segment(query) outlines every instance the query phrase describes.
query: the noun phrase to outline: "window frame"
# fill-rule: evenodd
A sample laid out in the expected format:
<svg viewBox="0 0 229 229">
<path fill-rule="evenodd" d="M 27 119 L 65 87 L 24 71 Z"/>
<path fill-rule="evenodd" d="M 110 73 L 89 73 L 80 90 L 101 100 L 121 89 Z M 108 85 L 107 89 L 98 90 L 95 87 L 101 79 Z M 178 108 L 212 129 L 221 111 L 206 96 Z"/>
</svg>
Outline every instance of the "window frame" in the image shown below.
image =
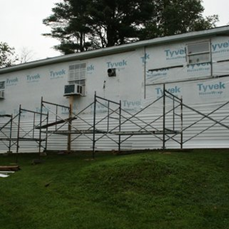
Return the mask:
<svg viewBox="0 0 229 229">
<path fill-rule="evenodd" d="M 211 61 L 211 44 L 210 40 L 203 40 L 201 41 L 193 42 L 186 44 L 186 57 L 188 65 L 192 65 L 204 63 L 210 63 Z M 207 44 L 207 49 L 199 51 L 189 51 L 193 45 L 192 49 L 193 47 L 194 48 L 198 49 L 198 45 L 199 46 L 202 44 Z M 198 56 L 200 57 L 196 59 L 196 61 L 195 62 L 195 57 L 199 57 Z"/>
<path fill-rule="evenodd" d="M 83 86 L 85 86 L 86 76 L 86 63 L 77 63 L 69 65 L 68 80 L 69 84 L 77 84 Z"/>
<path fill-rule="evenodd" d="M 4 91 L 5 89 L 5 81 L 0 81 L 0 91 Z"/>
</svg>

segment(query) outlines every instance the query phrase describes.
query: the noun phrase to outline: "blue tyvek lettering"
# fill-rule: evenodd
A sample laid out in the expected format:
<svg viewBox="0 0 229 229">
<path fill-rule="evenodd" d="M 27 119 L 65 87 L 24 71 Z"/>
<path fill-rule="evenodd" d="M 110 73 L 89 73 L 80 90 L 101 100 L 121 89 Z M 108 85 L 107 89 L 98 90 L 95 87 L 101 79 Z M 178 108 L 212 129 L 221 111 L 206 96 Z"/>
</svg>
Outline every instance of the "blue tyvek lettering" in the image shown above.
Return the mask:
<svg viewBox="0 0 229 229">
<path fill-rule="evenodd" d="M 217 50 L 229 48 L 229 41 L 220 43 L 212 44 L 212 48 L 213 52 L 217 51 Z"/>
<path fill-rule="evenodd" d="M 16 77 L 17 78 L 9 79 L 10 78 L 6 79 L 6 85 L 16 84 L 18 82 L 18 78 Z"/>
<path fill-rule="evenodd" d="M 87 67 L 87 71 L 94 71 L 95 69 L 94 70 L 94 65 L 91 65 Z"/>
<path fill-rule="evenodd" d="M 178 56 L 184 56 L 185 54 L 185 49 L 179 49 L 175 50 L 168 49 L 164 50 L 165 53 L 167 58 L 174 58 Z"/>
<path fill-rule="evenodd" d="M 123 60 L 119 62 L 107 62 L 107 67 L 110 68 L 114 68 L 127 66 L 127 61 L 125 60 Z"/>
<path fill-rule="evenodd" d="M 67 72 L 63 69 L 59 71 L 50 71 L 50 77 L 53 78 L 59 77 L 65 75 L 66 73 Z"/>
<path fill-rule="evenodd" d="M 202 83 L 201 84 L 197 84 L 199 91 L 208 92 L 206 91 L 217 90 L 222 90 L 226 89 L 225 83 L 220 82 L 216 84 L 208 84 L 206 85 Z"/>
<path fill-rule="evenodd" d="M 165 89 L 168 91 L 173 94 L 181 93 L 181 91 L 180 87 L 176 86 L 171 88 Z M 163 90 L 160 88 L 156 88 L 156 91 L 157 95 L 162 95 L 163 94 Z"/>
<path fill-rule="evenodd" d="M 37 75 L 27 75 L 27 81 L 31 81 L 40 79 L 40 74 L 35 74 Z"/>
<path fill-rule="evenodd" d="M 143 57 L 141 57 L 143 63 L 146 63 L 146 60 L 149 59 L 150 59 L 150 55 L 146 53 L 145 53 Z"/>
</svg>

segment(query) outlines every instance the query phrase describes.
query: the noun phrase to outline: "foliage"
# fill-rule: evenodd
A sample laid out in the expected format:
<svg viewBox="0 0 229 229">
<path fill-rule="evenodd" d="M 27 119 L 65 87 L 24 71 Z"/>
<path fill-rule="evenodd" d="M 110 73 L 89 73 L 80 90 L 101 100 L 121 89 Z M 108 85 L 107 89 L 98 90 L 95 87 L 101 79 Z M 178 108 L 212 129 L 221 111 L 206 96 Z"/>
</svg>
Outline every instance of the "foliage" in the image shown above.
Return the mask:
<svg viewBox="0 0 229 229">
<path fill-rule="evenodd" d="M 54 47 L 65 54 L 83 51 L 96 48 L 113 46 L 156 37 L 177 34 L 192 31 L 208 29 L 214 27 L 216 22 L 218 21 L 218 17 L 215 15 L 204 18 L 202 14 L 204 10 L 200 0 L 160 0 L 156 1 L 150 0 L 66 0 L 56 4 L 52 11 L 52 15 L 44 19 L 43 23 L 51 28 L 51 32 L 43 35 L 59 39 L 60 44 Z"/>
<path fill-rule="evenodd" d="M 91 160 L 89 154 L 55 155 L 48 155 L 42 164 L 32 165 L 32 161 L 36 155 L 32 154 L 19 155 L 19 160 L 21 171 L 11 174 L 9 178 L 1 178 L 0 201 L 1 208 L 0 217 L 0 224 L 2 228 L 7 229 L 21 228 L 26 229 L 34 228 L 39 229 L 47 228 L 52 229 L 64 228 L 87 229 L 115 229 L 119 228 L 126 229 L 162 229 L 166 228 L 175 229 L 181 228 L 192 229 L 201 229 L 212 228 L 224 229 L 228 227 L 229 221 L 229 185 L 228 174 L 229 150 L 197 150 L 190 152 L 168 152 L 164 153 L 158 152 L 141 153 L 133 155 L 120 156 L 97 154 L 95 160 Z M 0 155 L 0 164 L 4 165 L 14 162 L 13 155 L 7 156 Z"/>
<path fill-rule="evenodd" d="M 58 50 L 60 50 L 64 53 L 67 54 L 71 53 L 75 51 L 83 51 L 87 49 L 86 34 L 90 33 L 91 29 L 87 26 L 88 21 L 87 10 L 86 8 L 88 0 L 67 0 L 62 3 L 56 3 L 56 7 L 52 9 L 53 14 L 44 20 L 44 24 L 52 27 L 52 31 L 51 34 L 43 34 L 46 36 L 50 36 L 56 38 L 60 40 L 61 44 L 54 47 Z"/>
<path fill-rule="evenodd" d="M 167 36 L 189 32 L 194 31 L 198 31 L 208 29 L 215 27 L 218 20 L 218 16 L 214 15 L 204 18 L 202 14 L 205 8 L 201 5 L 201 1 L 197 0 L 190 0 L 186 1 L 180 0 L 172 0 L 174 1 L 166 0 L 159 0 L 155 5 L 155 9 L 156 15 L 150 20 L 146 22 L 145 27 L 142 31 L 141 39 L 148 39 L 154 37 Z"/>
<path fill-rule="evenodd" d="M 153 6 L 150 1 L 138 0 L 117 0 L 113 1 L 105 0 L 96 1 L 88 0 L 65 0 L 64 3 L 57 3 L 55 8 L 53 8 L 53 14 L 42 22 L 46 25 L 51 26 L 52 29 L 51 34 L 44 34 L 44 35 L 53 37 L 60 40 L 61 44 L 55 47 L 56 49 L 61 51 L 66 54 L 91 49 L 102 47 L 107 47 L 119 44 L 123 44 L 136 39 L 138 33 L 139 27 L 143 22 L 151 17 Z"/>
<path fill-rule="evenodd" d="M 0 68 L 7 67 L 11 66 L 13 64 L 17 61 L 17 57 L 15 55 L 14 48 L 10 47 L 7 43 L 3 42 L 0 42 Z"/>
<path fill-rule="evenodd" d="M 35 53 L 30 49 L 26 47 L 23 47 L 21 50 L 21 52 L 18 58 L 18 62 L 21 64 L 26 63 L 33 60 L 34 58 Z"/>
</svg>

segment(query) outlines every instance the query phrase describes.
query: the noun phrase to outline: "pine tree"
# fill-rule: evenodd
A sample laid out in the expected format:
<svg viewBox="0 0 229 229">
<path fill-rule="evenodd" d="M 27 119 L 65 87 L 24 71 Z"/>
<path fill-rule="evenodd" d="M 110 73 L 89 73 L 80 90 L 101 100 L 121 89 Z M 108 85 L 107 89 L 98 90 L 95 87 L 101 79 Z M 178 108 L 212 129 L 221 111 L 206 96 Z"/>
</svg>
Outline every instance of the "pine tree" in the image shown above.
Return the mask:
<svg viewBox="0 0 229 229">
<path fill-rule="evenodd" d="M 44 24 L 51 27 L 51 33 L 43 34 L 58 39 L 61 43 L 54 48 L 66 54 L 85 51 L 86 50 L 113 46 L 141 40 L 193 31 L 208 29 L 214 27 L 219 17 L 215 15 L 204 18 L 202 14 L 204 10 L 200 0 L 156 0 L 94 0 L 65 0 L 61 3 L 57 3 L 52 10 L 54 14 L 43 20 Z"/>
</svg>

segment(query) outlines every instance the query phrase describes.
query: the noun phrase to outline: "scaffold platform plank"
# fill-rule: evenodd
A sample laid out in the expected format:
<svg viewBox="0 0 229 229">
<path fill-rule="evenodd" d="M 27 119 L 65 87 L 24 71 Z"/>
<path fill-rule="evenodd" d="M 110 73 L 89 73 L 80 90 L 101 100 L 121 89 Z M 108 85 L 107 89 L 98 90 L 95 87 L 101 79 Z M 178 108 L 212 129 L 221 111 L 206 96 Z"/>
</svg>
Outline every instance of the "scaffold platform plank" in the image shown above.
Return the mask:
<svg viewBox="0 0 229 229">
<path fill-rule="evenodd" d="M 0 117 L 5 117 L 12 118 L 12 115 L 6 114 L 2 115 L 0 115 Z"/>
<path fill-rule="evenodd" d="M 158 130 L 156 131 L 123 131 L 111 132 L 112 134 L 119 135 L 160 135 L 167 134 L 165 135 L 172 134 L 178 134 L 181 132 L 177 131 L 170 131 L 166 130 L 164 133 L 164 131 L 160 131 Z"/>
<path fill-rule="evenodd" d="M 67 135 L 72 134 L 94 134 L 92 133 L 101 134 L 105 134 L 122 135 L 160 135 L 167 134 L 165 135 L 172 134 L 178 134 L 181 132 L 173 130 L 168 130 L 168 128 L 165 132 L 163 131 L 158 130 L 156 131 L 113 131 L 109 132 L 102 130 L 95 130 L 95 132 L 92 130 L 70 130 L 72 131 L 66 130 L 47 131 L 48 133 L 53 134 Z M 46 133 L 44 130 L 43 133 Z"/>
<path fill-rule="evenodd" d="M 0 138 L 1 141 L 18 141 L 16 140 L 23 141 L 45 141 L 45 139 L 33 138 Z"/>
<path fill-rule="evenodd" d="M 72 134 L 93 134 L 94 132 L 93 130 L 55 130 L 53 131 L 47 131 L 48 133 L 53 134 L 67 135 Z M 95 133 L 99 133 L 104 134 L 108 132 L 106 131 L 100 130 L 96 130 L 95 129 Z M 44 133 L 46 133 L 46 131 L 41 131 Z"/>
<path fill-rule="evenodd" d="M 50 123 L 40 126 L 37 126 L 36 129 L 43 129 L 56 125 L 67 122 L 70 122 L 78 118 L 74 117 L 70 117 L 72 118 L 63 119 Z"/>
</svg>

